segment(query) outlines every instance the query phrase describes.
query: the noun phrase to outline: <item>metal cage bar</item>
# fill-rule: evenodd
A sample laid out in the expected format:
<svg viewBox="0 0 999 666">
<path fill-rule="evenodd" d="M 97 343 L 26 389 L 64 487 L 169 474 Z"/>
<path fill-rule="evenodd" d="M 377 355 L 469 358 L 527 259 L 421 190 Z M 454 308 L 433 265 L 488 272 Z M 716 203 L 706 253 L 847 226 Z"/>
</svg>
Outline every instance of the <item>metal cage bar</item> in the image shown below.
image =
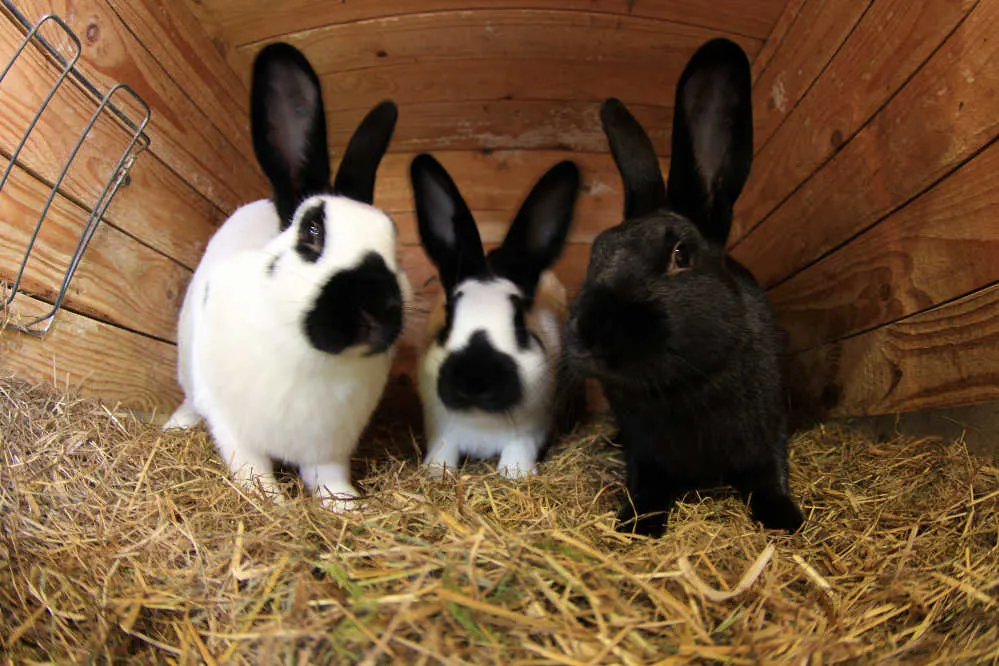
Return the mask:
<svg viewBox="0 0 999 666">
<path fill-rule="evenodd" d="M 72 278 L 107 209 L 139 154 L 149 146 L 149 139 L 144 133 L 151 114 L 148 104 L 129 86 L 118 82 L 104 95 L 75 68 L 83 50 L 79 39 L 61 18 L 47 13 L 33 26 L 13 5 L 11 0 L 1 0 L 5 10 L 25 31 L 24 38 L 0 74 L 0 86 L 27 47 L 33 42 L 48 56 L 61 66 L 59 74 L 32 118 L 20 140 L 10 155 L 8 164 L 0 181 L 0 195 L 14 167 L 19 165 L 18 158 L 44 111 L 67 78 L 72 77 L 97 101 L 97 105 L 52 185 L 48 196 L 39 214 L 16 276 L 7 287 L 0 306 L 6 311 L 17 296 L 26 268 L 47 214 L 69 170 L 92 129 L 102 115 L 109 114 L 129 133 L 129 139 L 110 174 L 87 219 L 49 311 L 24 321 L 6 321 L 5 326 L 30 334 L 43 335 L 50 330 L 56 314 L 64 301 Z M 72 54 L 67 57 L 40 35 L 41 27 L 50 22 L 64 32 L 72 44 Z M 116 95 L 128 95 L 143 115 L 139 122 L 133 121 L 114 101 Z"/>
</svg>

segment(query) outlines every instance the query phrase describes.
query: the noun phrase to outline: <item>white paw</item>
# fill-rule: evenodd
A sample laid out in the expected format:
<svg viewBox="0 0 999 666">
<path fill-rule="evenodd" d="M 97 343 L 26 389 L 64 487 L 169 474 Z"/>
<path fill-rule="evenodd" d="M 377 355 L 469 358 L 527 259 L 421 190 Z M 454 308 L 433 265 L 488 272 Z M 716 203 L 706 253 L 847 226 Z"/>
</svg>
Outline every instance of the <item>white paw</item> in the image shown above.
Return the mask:
<svg viewBox="0 0 999 666">
<path fill-rule="evenodd" d="M 163 426 L 163 430 L 167 431 L 172 430 L 185 430 L 194 426 L 200 421 L 201 417 L 189 404 L 185 402 L 175 411 Z"/>
<path fill-rule="evenodd" d="M 498 469 L 499 473 L 504 477 L 508 479 L 522 479 L 537 473 L 536 466 L 532 465 L 526 469 L 518 464 L 510 465 L 505 465 L 501 464 Z"/>
<path fill-rule="evenodd" d="M 333 487 L 325 486 L 316 491 L 316 496 L 319 500 L 321 505 L 325 508 L 338 513 L 363 509 L 365 504 L 360 500 L 358 491 L 349 485 L 338 485 Z"/>
</svg>

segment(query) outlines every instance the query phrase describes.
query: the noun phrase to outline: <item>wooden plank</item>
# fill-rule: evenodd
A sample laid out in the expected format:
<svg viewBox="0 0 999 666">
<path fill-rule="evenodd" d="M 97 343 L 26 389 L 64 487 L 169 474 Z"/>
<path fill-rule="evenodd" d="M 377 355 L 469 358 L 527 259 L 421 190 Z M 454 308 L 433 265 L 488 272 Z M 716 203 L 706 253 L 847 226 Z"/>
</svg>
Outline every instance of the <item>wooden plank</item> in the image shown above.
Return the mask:
<svg viewBox="0 0 999 666">
<path fill-rule="evenodd" d="M 810 398 L 824 403 L 835 416 L 880 414 L 942 408 L 999 399 L 999 286 L 991 286 L 968 296 L 861 335 L 804 352 L 796 357 L 806 384 L 796 387 Z"/>
<path fill-rule="evenodd" d="M 949 39 L 869 124 L 812 178 L 732 251 L 736 257 L 747 264 L 766 287 L 790 276 L 916 196 L 960 165 L 999 133 L 999 123 L 995 87 L 984 83 L 999 79 L 999 40 L 992 39 L 992 30 L 999 20 L 999 0 L 982 0 Z"/>
<path fill-rule="evenodd" d="M 961 21 L 978 0 L 876 0 L 814 86 L 758 154 L 752 176 L 736 208 L 737 227 L 733 230 L 732 239 L 737 240 L 750 230 L 847 142 L 922 65 Z"/>
<path fill-rule="evenodd" d="M 583 185 L 577 202 L 575 218 L 570 237 L 572 242 L 590 242 L 601 230 L 620 222 L 623 206 L 623 196 L 619 175 L 610 153 L 579 153 L 568 151 L 474 151 L 449 151 L 435 152 L 435 156 L 455 178 L 464 198 L 475 216 L 484 242 L 498 242 L 502 240 L 513 217 L 530 190 L 545 172 L 561 160 L 571 159 L 580 167 Z M 375 192 L 375 204 L 390 213 L 398 224 L 400 243 L 418 243 L 409 169 L 415 153 L 390 153 L 385 156 L 379 169 Z M 663 173 L 668 173 L 669 161 L 665 158 L 660 161 Z"/>
<path fill-rule="evenodd" d="M 316 71 L 321 74 L 418 62 L 440 62 L 453 60 L 518 59 L 526 69 L 535 61 L 548 59 L 577 62 L 619 62 L 635 66 L 660 67 L 679 72 L 693 51 L 705 41 L 720 34 L 716 30 L 695 25 L 587 12 L 513 9 L 481 10 L 411 14 L 322 27 L 280 36 L 307 54 Z M 253 55 L 263 47 L 263 41 L 238 48 L 246 65 L 241 73 L 247 80 Z M 751 57 L 758 51 L 762 40 L 730 33 L 725 35 L 740 43 Z M 669 89 L 663 92 L 670 104 L 674 93 Z"/>
<path fill-rule="evenodd" d="M 769 293 L 784 329 L 788 331 L 790 349 L 795 351 L 809 348 L 882 325 L 973 291 L 982 285 L 999 281 L 999 227 L 995 220 L 999 204 L 999 145 L 995 143 L 948 178 L 840 250 L 818 261 Z"/>
<path fill-rule="evenodd" d="M 402 107 L 423 103 L 512 100 L 582 101 L 599 101 L 607 97 L 616 97 L 629 105 L 670 106 L 673 100 L 672 92 L 680 75 L 682 64 L 672 63 L 652 66 L 621 62 L 589 62 L 565 60 L 538 60 L 527 66 L 519 59 L 505 58 L 393 64 L 382 67 L 331 73 L 321 76 L 328 113 L 349 109 L 369 109 L 384 99 L 392 99 Z"/>
<path fill-rule="evenodd" d="M 211 118 L 194 103 L 178 82 L 191 86 L 181 78 L 175 79 L 150 53 L 107 4 L 106 0 L 23 0 L 19 6 L 32 22 L 49 11 L 61 15 L 81 38 L 84 50 L 79 66 L 82 72 L 103 91 L 118 81 L 128 83 L 151 106 L 153 116 L 147 132 L 151 139 L 151 150 L 173 170 L 224 211 L 229 212 L 246 200 L 266 193 L 265 181 L 255 162 L 245 157 L 215 125 L 228 122 Z"/>
<path fill-rule="evenodd" d="M 316 29 L 331 25 L 350 24 L 376 19 L 403 16 L 416 12 L 427 13 L 470 9 L 468 0 L 428 0 L 418 3 L 407 0 L 350 0 L 333 3 L 322 0 L 285 0 L 277 5 L 259 0 L 187 0 L 195 5 L 230 45 L 238 46 L 270 39 L 290 33 Z M 490 10 L 509 8 L 558 10 L 650 18 L 702 26 L 718 32 L 738 33 L 759 38 L 766 37 L 784 4 L 784 0 L 720 0 L 710 3 L 693 0 L 529 0 L 478 0 L 473 7 Z"/>
<path fill-rule="evenodd" d="M 103 224 L 98 227 L 70 285 L 64 306 L 82 314 L 165 340 L 175 340 L 176 318 L 191 272 L 165 256 L 143 245 L 109 225 Z M 54 299 L 88 216 L 88 212 L 58 195 L 47 214 L 28 263 L 21 289 L 49 303 Z M 0 196 L 0 280 L 11 281 L 15 278 L 38 217 L 49 193 L 49 187 L 15 167 Z M 6 168 L 7 161 L 0 158 L 0 169 Z"/>
<path fill-rule="evenodd" d="M 788 32 L 771 56 L 767 66 L 755 81 L 753 92 L 754 126 L 754 141 L 757 152 L 765 146 L 776 129 L 792 111 L 835 54 L 870 4 L 872 0 L 806 0 Z"/>
<path fill-rule="evenodd" d="M 398 152 L 477 150 L 564 150 L 588 152 L 606 152 L 608 148 L 599 120 L 599 102 L 567 102 L 502 100 L 493 102 L 447 102 L 410 105 L 400 108 L 400 118 L 392 142 L 392 150 Z M 668 156 L 672 109 L 667 107 L 629 106 L 631 111 L 647 130 L 659 155 Z M 327 114 L 329 143 L 333 154 L 337 156 L 346 144 L 367 110 L 358 109 Z"/>
<path fill-rule="evenodd" d="M 226 61 L 218 51 L 194 16 L 181 3 L 150 0 L 107 0 L 111 8 L 141 43 L 174 79 L 183 82 L 184 91 L 246 159 L 255 163 L 255 158 L 250 137 L 249 112 L 249 92 Z"/>
<path fill-rule="evenodd" d="M 26 380 L 40 384 L 53 384 L 60 390 L 71 389 L 100 399 L 109 404 L 120 403 L 122 407 L 145 411 L 168 411 L 180 403 L 181 395 L 175 376 L 176 349 L 174 345 L 159 341 L 67 311 L 61 311 L 48 335 L 41 338 L 0 327 L 0 367 Z M 43 304 L 36 302 L 32 305 L 21 303 L 19 307 L 43 308 Z"/>
<path fill-rule="evenodd" d="M 196 265 L 206 240 L 225 217 L 224 213 L 184 182 L 155 155 L 147 150 L 137 159 L 130 173 L 130 185 L 120 188 L 105 216 L 105 220 L 189 267 Z M 41 118 L 19 159 L 21 163 L 50 182 L 54 181 L 95 108 L 94 102 L 76 87 L 67 84 L 60 89 Z M 33 50 L 27 50 L 4 79 L 0 101 L 0 146 L 9 153 L 17 143 L 57 73 Z M 93 206 L 127 141 L 126 135 L 116 123 L 103 118 L 94 127 L 62 185 L 62 191 L 87 206 Z M 13 52 L 21 37 L 11 23 L 0 20 L 0 57 Z"/>
<path fill-rule="evenodd" d="M 768 67 L 774 56 L 781 47 L 784 41 L 797 19 L 806 0 L 787 0 L 764 43 L 752 61 L 752 78 L 754 82 L 758 80 L 763 71 Z"/>
</svg>

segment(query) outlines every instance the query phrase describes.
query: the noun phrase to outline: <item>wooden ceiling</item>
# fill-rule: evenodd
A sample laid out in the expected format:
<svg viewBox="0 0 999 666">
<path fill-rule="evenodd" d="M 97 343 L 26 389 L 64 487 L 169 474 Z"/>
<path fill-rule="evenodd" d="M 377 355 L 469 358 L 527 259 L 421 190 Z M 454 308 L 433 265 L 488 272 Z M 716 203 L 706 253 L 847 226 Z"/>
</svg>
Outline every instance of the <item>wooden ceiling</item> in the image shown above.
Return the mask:
<svg viewBox="0 0 999 666">
<path fill-rule="evenodd" d="M 305 52 L 323 81 L 332 149 L 337 153 L 367 109 L 382 99 L 393 98 L 400 106 L 400 121 L 392 147 L 393 152 L 535 149 L 606 152 L 597 116 L 600 100 L 613 95 L 625 101 L 650 132 L 660 153 L 667 155 L 673 87 L 692 50 L 712 36 L 728 36 L 742 45 L 752 59 L 766 40 L 786 0 L 434 0 L 187 0 L 245 83 L 254 54 L 270 41 L 289 41 Z"/>
</svg>

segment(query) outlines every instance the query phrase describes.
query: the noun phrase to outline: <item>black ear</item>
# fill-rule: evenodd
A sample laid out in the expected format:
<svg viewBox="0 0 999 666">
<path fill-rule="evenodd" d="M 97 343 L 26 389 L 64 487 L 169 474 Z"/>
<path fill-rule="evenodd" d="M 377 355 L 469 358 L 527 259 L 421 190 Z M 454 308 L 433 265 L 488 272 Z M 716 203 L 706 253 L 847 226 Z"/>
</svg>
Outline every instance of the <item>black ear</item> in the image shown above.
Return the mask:
<svg viewBox="0 0 999 666">
<path fill-rule="evenodd" d="M 696 223 L 709 241 L 724 246 L 730 230 L 733 206 L 749 174 L 753 150 L 753 132 L 750 64 L 744 51 L 735 43 L 726 39 L 716 39 L 706 43 L 696 51 L 682 74 L 676 90 L 668 194 L 670 207 Z"/>
<path fill-rule="evenodd" d="M 452 179 L 440 163 L 428 154 L 419 154 L 411 163 L 411 177 L 421 242 L 428 255 L 437 267 L 442 284 L 449 295 L 456 284 L 469 277 L 487 274 L 487 269 L 483 248 L 476 224 L 466 204 Z"/>
<path fill-rule="evenodd" d="M 391 101 L 383 101 L 368 112 L 354 133 L 344 153 L 333 187 L 334 193 L 365 203 L 371 204 L 374 197 L 375 178 L 377 170 L 391 140 L 398 116 L 397 106 Z"/>
<path fill-rule="evenodd" d="M 272 185 L 275 203 L 284 230 L 288 225 L 301 200 L 311 195 L 329 191 L 330 171 L 326 132 L 326 122 L 318 77 L 302 53 L 288 43 L 274 43 L 261 50 L 254 62 L 251 96 L 251 126 L 254 149 L 258 162 Z"/>
<path fill-rule="evenodd" d="M 541 273 L 552 265 L 562 252 L 573 218 L 574 208 L 580 185 L 580 174 L 577 165 L 571 161 L 563 161 L 551 168 L 536 184 L 522 205 L 501 246 L 489 253 L 488 262 L 493 272 L 512 281 L 518 285 L 528 300 L 533 298 Z"/>
<path fill-rule="evenodd" d="M 621 175 L 625 191 L 624 218 L 629 219 L 646 215 L 663 206 L 666 200 L 666 191 L 657 156 L 653 144 L 644 129 L 620 101 L 609 97 L 602 105 L 600 114 L 603 129 L 608 139 L 613 157 Z"/>
</svg>

